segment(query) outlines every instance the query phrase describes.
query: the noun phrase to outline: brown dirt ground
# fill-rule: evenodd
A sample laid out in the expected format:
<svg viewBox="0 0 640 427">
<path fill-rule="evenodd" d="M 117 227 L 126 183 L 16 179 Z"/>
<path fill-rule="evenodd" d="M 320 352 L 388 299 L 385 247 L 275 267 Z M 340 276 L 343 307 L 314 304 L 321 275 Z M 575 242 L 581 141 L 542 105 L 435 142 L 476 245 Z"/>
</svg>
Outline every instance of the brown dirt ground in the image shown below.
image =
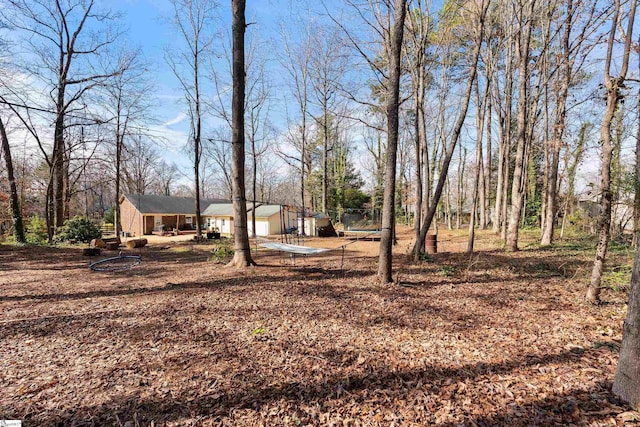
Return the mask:
<svg viewBox="0 0 640 427">
<path fill-rule="evenodd" d="M 239 272 L 209 260 L 211 246 L 166 240 L 142 249 L 143 264 L 119 273 L 90 272 L 79 248 L 0 247 L 0 419 L 23 419 L 25 426 L 335 425 L 350 426 L 640 425 L 640 415 L 609 393 L 617 362 L 626 297 L 625 291 L 604 290 L 605 305 L 596 308 L 582 303 L 583 288 L 589 273 L 592 251 L 542 250 L 531 244 L 516 254 L 503 253 L 489 233 L 480 233 L 476 255 L 464 255 L 465 233 L 440 232 L 439 253 L 430 261 L 413 266 L 404 262 L 412 232 L 401 228 L 395 267 L 400 285 L 379 285 L 375 279 L 378 242 L 357 242 L 346 247 L 343 273 L 339 251 L 295 261 L 261 249 L 255 257 L 260 266 Z M 314 239 L 306 244 L 336 248 L 345 242 L 338 239 Z M 629 264 L 630 254 L 613 256 L 612 263 Z"/>
</svg>

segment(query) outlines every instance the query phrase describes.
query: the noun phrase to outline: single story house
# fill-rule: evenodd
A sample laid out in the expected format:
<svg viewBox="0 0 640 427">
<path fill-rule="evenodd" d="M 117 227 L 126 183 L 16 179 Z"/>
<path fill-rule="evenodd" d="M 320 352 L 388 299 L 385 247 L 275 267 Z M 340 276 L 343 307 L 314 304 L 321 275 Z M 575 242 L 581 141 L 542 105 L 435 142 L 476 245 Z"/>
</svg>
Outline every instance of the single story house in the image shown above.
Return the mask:
<svg viewBox="0 0 640 427">
<path fill-rule="evenodd" d="M 156 232 L 179 230 L 187 232 L 195 230 L 195 197 L 181 197 L 150 195 L 125 194 L 119 198 L 122 232 L 132 236 L 139 236 L 152 234 Z M 211 205 L 220 204 L 229 204 L 229 200 L 213 199 L 200 199 L 201 212 Z"/>
<path fill-rule="evenodd" d="M 195 232 L 195 199 L 191 197 L 179 197 L 152 195 L 125 194 L 120 199 L 121 223 L 123 232 L 131 236 L 139 236 L 178 230 L 186 233 Z M 256 221 L 256 235 L 263 236 L 281 234 L 297 226 L 297 211 L 289 210 L 286 206 L 261 204 L 256 207 L 255 217 Z M 233 205 L 229 200 L 215 199 L 200 199 L 202 224 L 204 228 L 211 231 L 215 230 L 225 235 L 231 235 L 234 231 L 234 218 Z M 251 237 L 252 231 L 253 203 L 247 201 L 248 231 Z"/>
</svg>

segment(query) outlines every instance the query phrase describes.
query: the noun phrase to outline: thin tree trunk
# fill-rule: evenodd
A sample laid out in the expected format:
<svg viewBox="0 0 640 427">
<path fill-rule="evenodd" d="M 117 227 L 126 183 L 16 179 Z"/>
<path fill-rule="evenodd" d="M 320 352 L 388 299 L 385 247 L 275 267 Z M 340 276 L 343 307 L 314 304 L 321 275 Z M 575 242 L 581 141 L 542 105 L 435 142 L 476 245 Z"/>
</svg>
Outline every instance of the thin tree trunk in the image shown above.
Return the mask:
<svg viewBox="0 0 640 427">
<path fill-rule="evenodd" d="M 195 194 L 195 208 L 196 230 L 196 236 L 197 240 L 202 240 L 202 225 L 200 199 L 201 194 L 200 185 L 201 142 L 201 133 L 202 129 L 201 120 L 201 105 L 199 79 L 199 41 L 196 37 L 195 44 L 195 49 L 193 50 L 194 58 L 193 68 L 194 70 L 195 120 L 196 120 L 194 132 L 194 172 Z M 243 53 L 244 56 L 244 48 Z"/>
<path fill-rule="evenodd" d="M 517 140 L 516 162 L 513 176 L 511 200 L 511 211 L 508 226 L 507 234 L 506 249 L 510 251 L 518 251 L 518 235 L 523 205 L 525 186 L 524 176 L 525 174 L 525 159 L 528 140 L 527 129 L 528 107 L 527 90 L 529 75 L 528 69 L 529 55 L 529 44 L 530 44 L 533 14 L 533 9 L 535 4 L 535 0 L 530 0 L 529 6 L 530 10 L 525 17 L 521 10 L 521 18 L 525 20 L 524 28 L 519 39 L 518 50 L 519 56 L 518 60 L 519 74 L 518 78 L 519 94 L 517 112 L 517 127 L 518 131 Z"/>
<path fill-rule="evenodd" d="M 392 283 L 392 259 L 393 233 L 395 218 L 395 199 L 396 167 L 399 119 L 399 100 L 401 65 L 401 53 L 404 30 L 404 24 L 406 13 L 407 0 L 395 0 L 395 15 L 390 43 L 389 74 L 386 113 L 387 111 L 387 141 L 384 195 L 381 237 L 379 255 L 379 264 L 378 275 L 382 283 Z"/>
<path fill-rule="evenodd" d="M 252 203 L 252 219 L 251 217 L 252 225 L 252 236 L 254 239 L 257 235 L 256 230 L 256 211 L 257 205 L 256 201 L 257 173 L 257 160 L 255 144 L 255 137 L 252 133 L 251 138 L 252 166 Z"/>
<path fill-rule="evenodd" d="M 422 85 L 420 79 L 421 72 L 418 72 L 417 83 L 416 81 L 417 86 L 414 92 L 414 96 L 415 123 L 414 121 L 416 166 L 415 173 L 416 186 L 415 191 L 414 216 L 414 226 L 416 241 L 419 237 L 421 222 L 423 198 L 423 187 L 422 176 L 423 172 L 422 163 L 422 149 L 423 145 L 422 136 L 422 127 L 420 111 L 422 110 L 422 104 L 421 89 Z"/>
<path fill-rule="evenodd" d="M 322 183 L 321 206 L 323 213 L 327 214 L 328 204 L 328 151 L 329 129 L 327 115 L 327 101 L 326 96 L 323 103 L 323 128 L 322 163 Z"/>
<path fill-rule="evenodd" d="M 573 213 L 574 199 L 575 186 L 576 170 L 582 159 L 587 134 L 590 124 L 585 122 L 581 127 L 578 138 L 578 142 L 574 152 L 573 158 L 567 169 L 567 195 L 563 215 L 562 228 L 560 236 L 562 238 L 564 234 L 565 223 L 568 216 Z"/>
<path fill-rule="evenodd" d="M 462 216 L 464 193 L 464 184 L 463 180 L 465 168 L 466 158 L 466 148 L 460 147 L 459 153 L 458 176 L 457 189 L 456 212 L 456 229 L 460 229 L 462 224 Z"/>
<path fill-rule="evenodd" d="M 26 243 L 26 239 L 25 235 L 21 209 L 17 189 L 11 153 L 7 134 L 2 119 L 0 119 L 0 138 L 2 146 L 2 150 L 5 162 L 10 190 L 10 202 L 11 216 L 14 229 L 14 236 L 17 243 L 22 244 Z"/>
<path fill-rule="evenodd" d="M 481 224 L 482 229 L 486 229 L 488 225 L 488 221 L 490 220 L 490 194 L 492 182 L 491 178 L 492 172 L 492 108 L 493 108 L 491 96 L 487 96 L 487 105 L 486 112 L 487 116 L 486 121 L 486 129 L 487 139 L 486 143 L 487 147 L 486 152 L 486 157 L 484 179 L 484 200 L 485 220 L 483 224 Z M 488 77 L 486 91 L 490 92 L 490 80 Z"/>
<path fill-rule="evenodd" d="M 505 84 L 504 111 L 501 115 L 501 120 L 498 168 L 498 176 L 495 209 L 495 216 L 496 220 L 493 227 L 493 231 L 500 234 L 503 241 L 506 239 L 506 231 L 509 171 L 510 167 L 511 131 L 512 104 L 513 92 L 513 80 L 512 76 L 513 64 L 513 44 L 510 40 L 507 52 L 505 76 Z"/>
<path fill-rule="evenodd" d="M 232 56 L 233 86 L 232 109 L 232 172 L 234 220 L 234 257 L 228 265 L 238 268 L 244 268 L 255 264 L 251 256 L 247 225 L 246 199 L 245 192 L 244 106 L 245 102 L 245 73 L 244 40 L 246 26 L 245 19 L 245 0 L 232 0 Z"/>
<path fill-rule="evenodd" d="M 114 230 L 119 243 L 122 230 L 120 203 L 120 195 L 122 152 L 123 146 L 123 135 L 121 131 L 121 119 L 120 115 L 121 109 L 121 96 L 118 96 L 116 110 L 118 114 L 116 118 L 116 132 L 115 136 L 116 140 L 115 178 L 114 187 L 115 191 L 114 218 Z"/>
<path fill-rule="evenodd" d="M 551 245 L 553 242 L 553 237 L 555 226 L 555 219 L 557 215 L 557 202 L 558 174 L 561 144 L 565 127 L 566 113 L 566 102 L 568 94 L 569 85 L 571 81 L 572 68 L 570 58 L 570 38 L 573 16 L 573 0 L 567 0 L 567 6 L 565 27 L 562 42 L 562 50 L 563 72 L 561 78 L 561 84 L 556 107 L 556 118 L 553 133 L 553 143 L 551 153 L 551 160 L 547 178 L 547 186 L 544 216 L 543 219 L 543 233 L 541 239 L 541 245 Z"/>
<path fill-rule="evenodd" d="M 437 208 L 444 186 L 447 177 L 449 165 L 459 138 L 465 120 L 473 85 L 477 71 L 477 66 L 484 29 L 485 18 L 488 6 L 488 2 L 483 0 L 478 18 L 477 27 L 476 41 L 472 58 L 470 72 L 461 110 L 454 128 L 451 142 L 447 148 L 433 198 L 422 226 L 419 238 L 416 241 L 412 250 L 414 261 L 418 261 L 420 259 L 425 243 L 426 235 L 433 219 L 436 213 Z"/>
<path fill-rule="evenodd" d="M 635 153 L 636 157 L 635 167 L 636 179 L 634 182 L 634 215 L 633 219 L 634 223 L 634 245 L 637 251 L 640 244 L 638 239 L 640 236 L 640 89 L 638 89 L 637 102 L 637 121 Z M 638 57 L 639 65 L 639 71 L 640 69 L 640 56 Z M 640 41 L 638 43 L 640 46 Z"/>
<path fill-rule="evenodd" d="M 612 202 L 611 181 L 611 165 L 612 155 L 611 126 L 620 97 L 620 88 L 624 83 L 628 67 L 629 53 L 631 45 L 631 35 L 635 16 L 636 0 L 631 1 L 627 32 L 625 42 L 624 55 L 620 75 L 613 80 L 610 75 L 610 67 L 612 59 L 614 41 L 620 13 L 620 0 L 615 0 L 615 10 L 610 31 L 605 66 L 605 86 L 607 93 L 607 104 L 601 128 L 602 152 L 601 190 L 602 194 L 601 205 L 601 214 L 598 222 L 599 236 L 591 277 L 586 296 L 586 301 L 596 304 L 600 302 L 600 287 L 610 236 Z"/>
<path fill-rule="evenodd" d="M 489 88 L 486 88 L 482 103 L 480 103 L 479 87 L 476 83 L 475 96 L 476 94 L 476 104 L 478 107 L 476 125 L 477 123 L 476 170 L 474 180 L 472 206 L 468 230 L 468 240 L 466 252 L 468 253 L 472 253 L 474 248 L 476 216 L 476 212 L 479 206 L 482 178 L 483 162 L 482 164 L 483 151 L 482 147 L 483 143 L 483 135 L 485 114 L 484 107 L 486 106 L 487 96 Z M 482 214 L 480 218 L 484 218 Z"/>
</svg>

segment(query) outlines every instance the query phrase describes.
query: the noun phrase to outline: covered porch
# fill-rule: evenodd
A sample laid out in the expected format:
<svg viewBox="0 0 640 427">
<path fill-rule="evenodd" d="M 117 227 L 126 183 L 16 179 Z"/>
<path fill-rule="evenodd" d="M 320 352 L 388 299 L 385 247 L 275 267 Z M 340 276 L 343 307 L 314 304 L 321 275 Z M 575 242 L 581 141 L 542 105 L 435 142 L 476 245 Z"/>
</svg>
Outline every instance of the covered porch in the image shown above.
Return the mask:
<svg viewBox="0 0 640 427">
<path fill-rule="evenodd" d="M 153 234 L 158 235 L 169 235 L 192 234 L 196 234 L 195 215 L 173 214 L 162 214 L 160 215 L 144 215 L 144 234 L 149 235 Z"/>
</svg>

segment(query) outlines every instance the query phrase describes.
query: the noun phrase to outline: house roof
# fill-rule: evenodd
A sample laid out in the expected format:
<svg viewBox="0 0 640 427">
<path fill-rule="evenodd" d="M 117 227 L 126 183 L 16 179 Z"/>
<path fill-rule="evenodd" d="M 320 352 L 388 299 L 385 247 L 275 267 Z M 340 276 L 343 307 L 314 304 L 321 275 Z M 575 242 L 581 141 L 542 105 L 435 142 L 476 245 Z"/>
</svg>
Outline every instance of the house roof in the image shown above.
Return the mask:
<svg viewBox="0 0 640 427">
<path fill-rule="evenodd" d="M 234 216 L 233 205 L 234 204 L 227 202 L 219 204 L 211 204 L 203 211 L 202 215 L 207 216 Z"/>
<path fill-rule="evenodd" d="M 128 199 L 134 206 L 137 210 L 143 214 L 172 214 L 191 215 L 195 214 L 195 198 L 191 197 L 180 197 L 152 195 L 125 194 L 124 197 Z M 219 199 L 200 199 L 201 213 L 202 215 L 202 209 L 211 206 L 218 204 L 226 204 L 230 201 Z"/>
</svg>

